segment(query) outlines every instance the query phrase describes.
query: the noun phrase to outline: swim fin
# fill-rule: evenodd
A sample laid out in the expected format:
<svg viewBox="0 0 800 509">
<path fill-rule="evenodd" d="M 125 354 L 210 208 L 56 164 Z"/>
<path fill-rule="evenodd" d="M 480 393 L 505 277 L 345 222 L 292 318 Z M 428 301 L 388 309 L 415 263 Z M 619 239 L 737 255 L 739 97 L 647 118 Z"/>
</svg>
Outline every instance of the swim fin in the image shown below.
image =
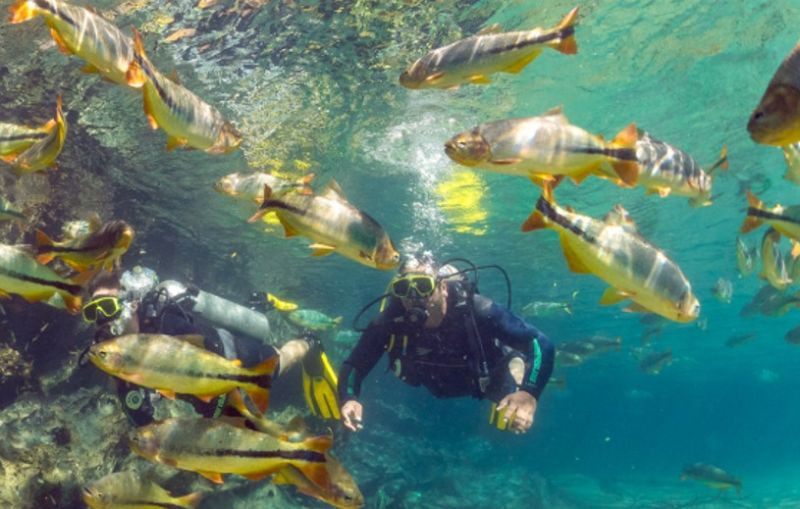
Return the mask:
<svg viewBox="0 0 800 509">
<path fill-rule="evenodd" d="M 338 382 L 336 374 L 329 361 L 319 341 L 314 341 L 301 363 L 302 369 L 304 395 L 309 408 L 313 415 L 325 419 L 340 420 L 338 396 Z"/>
</svg>

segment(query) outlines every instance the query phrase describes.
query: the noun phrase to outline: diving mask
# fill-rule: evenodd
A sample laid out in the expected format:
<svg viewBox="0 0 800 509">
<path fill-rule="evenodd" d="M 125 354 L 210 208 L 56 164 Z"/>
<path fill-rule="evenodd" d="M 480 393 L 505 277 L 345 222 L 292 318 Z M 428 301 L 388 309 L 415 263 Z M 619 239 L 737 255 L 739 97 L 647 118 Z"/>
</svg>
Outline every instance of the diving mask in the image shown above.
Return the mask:
<svg viewBox="0 0 800 509">
<path fill-rule="evenodd" d="M 390 293 L 394 296 L 400 298 L 411 298 L 420 297 L 424 298 L 429 297 L 433 294 L 436 288 L 436 279 L 432 276 L 425 274 L 407 274 L 398 277 L 393 280 L 390 285 Z"/>
<path fill-rule="evenodd" d="M 103 296 L 92 300 L 82 307 L 82 313 L 83 320 L 88 323 L 106 323 L 117 317 L 123 309 L 119 298 L 112 296 Z"/>
</svg>

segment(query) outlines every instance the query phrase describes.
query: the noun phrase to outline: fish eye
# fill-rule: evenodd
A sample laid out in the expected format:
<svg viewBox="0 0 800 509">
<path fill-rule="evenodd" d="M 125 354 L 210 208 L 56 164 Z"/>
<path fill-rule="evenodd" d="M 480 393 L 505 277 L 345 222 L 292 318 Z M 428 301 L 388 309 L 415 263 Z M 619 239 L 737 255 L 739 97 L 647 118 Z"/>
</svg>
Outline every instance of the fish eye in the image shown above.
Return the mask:
<svg viewBox="0 0 800 509">
<path fill-rule="evenodd" d="M 758 111 L 753 114 L 753 120 L 759 120 L 764 117 L 764 112 L 762 111 Z"/>
<path fill-rule="evenodd" d="M 106 351 L 101 350 L 101 351 L 98 352 L 98 356 L 102 359 L 105 359 L 107 356 L 108 355 Z"/>
</svg>

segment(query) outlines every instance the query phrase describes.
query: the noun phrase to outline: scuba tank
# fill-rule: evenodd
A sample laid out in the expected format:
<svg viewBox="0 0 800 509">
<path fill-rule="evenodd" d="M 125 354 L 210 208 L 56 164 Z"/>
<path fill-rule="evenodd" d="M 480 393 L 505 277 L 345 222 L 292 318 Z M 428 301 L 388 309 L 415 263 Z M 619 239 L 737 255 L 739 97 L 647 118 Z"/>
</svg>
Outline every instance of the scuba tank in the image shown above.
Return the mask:
<svg viewBox="0 0 800 509">
<path fill-rule="evenodd" d="M 194 287 L 190 287 L 177 281 L 169 280 L 161 282 L 156 288 L 156 292 L 166 294 L 167 299 L 175 301 L 182 306 L 186 306 L 186 310 L 198 314 L 216 326 L 263 340 L 270 340 L 271 328 L 268 318 L 259 312 Z"/>
</svg>

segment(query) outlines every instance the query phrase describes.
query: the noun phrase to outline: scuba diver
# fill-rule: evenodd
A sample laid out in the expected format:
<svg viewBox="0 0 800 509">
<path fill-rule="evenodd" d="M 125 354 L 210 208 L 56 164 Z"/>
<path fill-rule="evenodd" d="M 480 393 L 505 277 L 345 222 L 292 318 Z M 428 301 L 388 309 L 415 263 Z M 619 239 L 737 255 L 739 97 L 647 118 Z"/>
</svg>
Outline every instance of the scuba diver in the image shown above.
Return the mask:
<svg viewBox="0 0 800 509">
<path fill-rule="evenodd" d="M 390 283 L 387 295 L 373 301 L 384 300 L 380 315 L 367 326 L 339 373 L 339 394 L 343 424 L 353 432 L 362 429 L 363 406 L 358 400 L 362 383 L 384 353 L 388 353 L 389 367 L 398 378 L 413 386 L 423 385 L 437 398 L 469 396 L 492 400 L 490 422 L 499 429 L 525 434 L 533 423 L 538 401 L 552 373 L 555 353 L 553 344 L 543 333 L 514 314 L 508 309 L 477 293 L 476 283 L 460 275 L 476 268 L 459 271 L 450 264 L 440 268 L 429 254 L 419 259 L 413 258 L 406 260 Z"/>
<path fill-rule="evenodd" d="M 274 356 L 278 356 L 278 363 L 272 378 L 276 378 L 300 361 L 303 370 L 304 388 L 310 392 L 306 396 L 312 414 L 325 419 L 339 419 L 335 373 L 329 363 L 318 338 L 306 330 L 301 338 L 288 341 L 278 349 L 267 342 L 271 334 L 269 321 L 263 313 L 240 305 L 175 281 L 160 282 L 154 271 L 137 266 L 121 275 L 117 272 L 102 272 L 89 283 L 87 289 L 92 298 L 82 308 L 83 319 L 97 327 L 93 341 L 98 342 L 122 335 L 140 333 L 160 333 L 174 336 L 199 334 L 203 336 L 203 346 L 210 351 L 230 359 L 239 359 L 244 367 L 253 367 Z M 125 412 L 135 425 L 142 426 L 154 420 L 154 401 L 161 397 L 156 391 L 116 378 L 118 396 Z M 216 417 L 222 415 L 229 395 L 221 395 L 207 402 L 188 395 L 178 395 L 180 399 L 190 402 L 197 413 L 205 417 Z M 251 298 L 251 305 L 260 297 L 262 311 L 266 310 L 264 295 L 256 293 Z"/>
</svg>

